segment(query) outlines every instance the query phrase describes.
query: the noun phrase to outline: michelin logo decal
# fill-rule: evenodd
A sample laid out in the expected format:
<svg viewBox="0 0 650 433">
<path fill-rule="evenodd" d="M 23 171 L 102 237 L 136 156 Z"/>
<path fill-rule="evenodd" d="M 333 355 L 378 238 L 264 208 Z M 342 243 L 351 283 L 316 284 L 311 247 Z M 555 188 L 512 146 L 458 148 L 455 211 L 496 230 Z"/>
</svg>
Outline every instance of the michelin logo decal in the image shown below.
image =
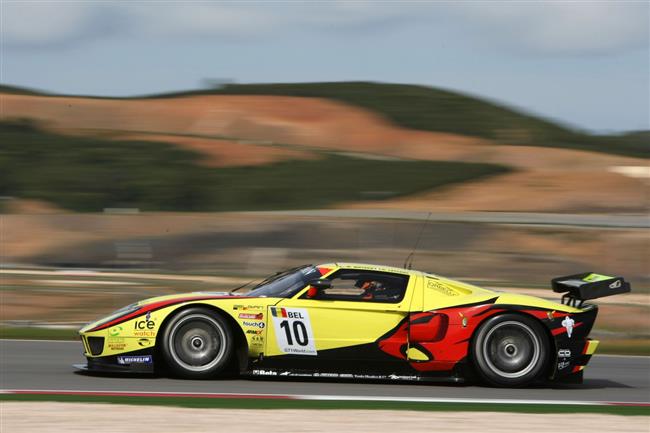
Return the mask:
<svg viewBox="0 0 650 433">
<path fill-rule="evenodd" d="M 117 359 L 118 364 L 122 365 L 139 364 L 153 364 L 152 355 L 141 355 L 139 356 L 118 356 Z"/>
<path fill-rule="evenodd" d="M 568 338 L 571 338 L 575 322 L 570 316 L 566 316 L 564 320 L 560 324 L 566 329 Z"/>
</svg>

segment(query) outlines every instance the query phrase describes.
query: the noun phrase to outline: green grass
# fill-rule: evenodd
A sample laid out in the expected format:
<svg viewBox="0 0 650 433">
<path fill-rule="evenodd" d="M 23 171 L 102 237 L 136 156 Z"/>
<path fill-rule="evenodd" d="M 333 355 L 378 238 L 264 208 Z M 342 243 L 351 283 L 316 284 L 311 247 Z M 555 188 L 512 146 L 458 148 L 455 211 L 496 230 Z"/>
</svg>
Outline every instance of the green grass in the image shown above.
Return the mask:
<svg viewBox="0 0 650 433">
<path fill-rule="evenodd" d="M 0 339 L 15 339 L 38 340 L 78 340 L 78 329 L 57 329 L 37 327 L 18 327 L 2 326 L 0 329 Z"/>
<path fill-rule="evenodd" d="M 650 339 L 646 338 L 637 338 L 639 339 L 630 338 L 628 339 L 624 339 L 600 340 L 600 343 L 596 350 L 596 354 L 636 355 L 650 356 Z"/>
<path fill-rule="evenodd" d="M 63 135 L 46 131 L 29 121 L 0 121 L 0 196 L 46 200 L 66 209 L 85 212 L 96 212 L 108 208 L 138 208 L 143 211 L 227 211 L 324 208 L 339 202 L 390 198 L 506 172 L 506 168 L 498 165 L 454 162 L 369 160 L 333 154 L 323 154 L 323 159 L 286 161 L 262 166 L 214 168 L 199 165 L 203 155 L 168 144 L 143 141 L 125 141 Z"/>
<path fill-rule="evenodd" d="M 323 82 L 319 83 L 259 84 L 229 84 L 217 89 L 183 92 L 155 95 L 150 97 L 173 97 L 203 94 L 252 95 L 273 95 L 328 98 L 374 111 L 403 127 L 421 130 L 448 132 L 491 139 L 503 144 L 525 144 L 537 146 L 566 148 L 649 158 L 648 131 L 608 136 L 591 135 L 548 120 L 483 99 L 437 88 L 413 85 L 367 82 Z"/>
<path fill-rule="evenodd" d="M 84 395 L 78 396 L 70 395 L 0 394 L 0 401 L 43 401 L 122 404 L 140 405 L 171 406 L 194 408 L 253 409 L 303 409 L 402 410 L 429 411 L 489 411 L 531 413 L 593 413 L 623 415 L 639 415 L 646 416 L 650 415 L 650 407 L 620 406 L 553 405 L 535 404 L 513 404 L 473 403 L 406 402 L 400 401 L 355 401 L 254 399 L 167 397 L 88 396 Z"/>
</svg>

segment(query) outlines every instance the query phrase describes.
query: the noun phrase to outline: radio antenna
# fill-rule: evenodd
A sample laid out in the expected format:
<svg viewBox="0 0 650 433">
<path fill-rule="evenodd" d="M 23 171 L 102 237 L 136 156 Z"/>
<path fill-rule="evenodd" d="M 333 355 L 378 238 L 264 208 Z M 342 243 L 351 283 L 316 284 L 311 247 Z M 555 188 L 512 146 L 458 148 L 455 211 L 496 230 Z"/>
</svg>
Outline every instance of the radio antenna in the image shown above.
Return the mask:
<svg viewBox="0 0 650 433">
<path fill-rule="evenodd" d="M 403 268 L 408 269 L 412 269 L 412 263 L 413 257 L 416 252 L 423 234 L 425 228 L 432 214 L 433 213 L 429 212 L 426 219 L 422 225 L 418 236 L 415 244 L 411 253 L 407 256 L 403 266 Z"/>
</svg>

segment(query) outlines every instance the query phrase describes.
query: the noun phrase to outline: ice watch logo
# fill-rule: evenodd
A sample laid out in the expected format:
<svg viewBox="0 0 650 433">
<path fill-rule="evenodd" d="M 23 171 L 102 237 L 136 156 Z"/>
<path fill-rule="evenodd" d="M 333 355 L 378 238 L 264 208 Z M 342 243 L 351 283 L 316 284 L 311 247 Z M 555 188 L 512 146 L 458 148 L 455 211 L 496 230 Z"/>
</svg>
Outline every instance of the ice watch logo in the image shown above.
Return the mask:
<svg viewBox="0 0 650 433">
<path fill-rule="evenodd" d="M 151 321 L 141 320 L 142 321 L 138 321 L 134 322 L 134 329 L 139 330 L 145 330 L 143 329 L 153 330 L 155 327 L 155 322 Z"/>
<path fill-rule="evenodd" d="M 146 329 L 151 330 L 155 328 L 155 323 L 151 318 L 151 313 L 152 312 L 148 311 L 145 316 L 145 320 L 135 321 L 134 324 L 134 329 L 139 330 L 144 330 Z"/>
</svg>

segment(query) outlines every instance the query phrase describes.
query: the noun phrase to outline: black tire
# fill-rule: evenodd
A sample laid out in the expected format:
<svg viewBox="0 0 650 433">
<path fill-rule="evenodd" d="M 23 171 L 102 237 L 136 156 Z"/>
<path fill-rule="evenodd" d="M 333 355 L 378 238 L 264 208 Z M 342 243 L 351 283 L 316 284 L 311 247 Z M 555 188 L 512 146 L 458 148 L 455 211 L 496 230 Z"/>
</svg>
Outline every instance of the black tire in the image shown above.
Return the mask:
<svg viewBox="0 0 650 433">
<path fill-rule="evenodd" d="M 178 377 L 195 379 L 212 378 L 225 371 L 234 351 L 234 341 L 230 327 L 222 317 L 209 309 L 201 308 L 191 308 L 177 313 L 166 326 L 162 335 L 161 347 L 163 357 L 171 374 Z"/>
<path fill-rule="evenodd" d="M 549 357 L 549 343 L 545 332 L 541 324 L 533 318 L 516 314 L 503 314 L 489 319 L 480 326 L 475 335 L 472 342 L 472 358 L 477 371 L 481 378 L 489 384 L 501 387 L 521 387 L 531 384 L 545 372 Z"/>
</svg>

